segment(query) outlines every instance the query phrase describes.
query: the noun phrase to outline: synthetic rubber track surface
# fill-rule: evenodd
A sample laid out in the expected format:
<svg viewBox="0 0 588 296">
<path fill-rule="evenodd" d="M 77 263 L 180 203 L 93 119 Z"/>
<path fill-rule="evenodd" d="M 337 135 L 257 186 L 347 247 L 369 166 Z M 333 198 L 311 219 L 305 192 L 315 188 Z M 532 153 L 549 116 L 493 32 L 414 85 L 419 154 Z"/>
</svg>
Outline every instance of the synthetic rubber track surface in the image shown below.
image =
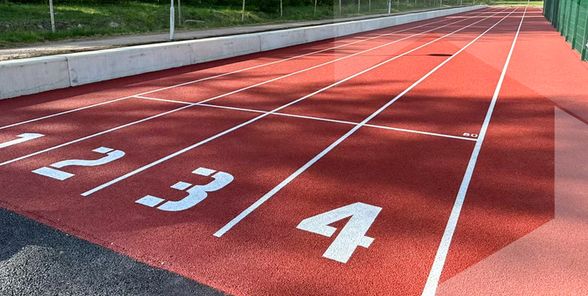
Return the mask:
<svg viewBox="0 0 588 296">
<path fill-rule="evenodd" d="M 433 295 L 437 291 L 459 294 L 468 291 L 467 280 L 447 288 L 442 284 L 551 220 L 554 215 L 554 103 L 509 76 L 509 63 L 515 70 L 525 66 L 524 58 L 517 54 L 517 39 L 543 22 L 540 10 L 522 8 L 490 8 L 281 50 L 0 102 L 0 204 L 4 207 L 159 268 L 163 268 L 234 295 Z M 68 178 L 61 180 L 38 173 L 40 168 Z"/>
</svg>

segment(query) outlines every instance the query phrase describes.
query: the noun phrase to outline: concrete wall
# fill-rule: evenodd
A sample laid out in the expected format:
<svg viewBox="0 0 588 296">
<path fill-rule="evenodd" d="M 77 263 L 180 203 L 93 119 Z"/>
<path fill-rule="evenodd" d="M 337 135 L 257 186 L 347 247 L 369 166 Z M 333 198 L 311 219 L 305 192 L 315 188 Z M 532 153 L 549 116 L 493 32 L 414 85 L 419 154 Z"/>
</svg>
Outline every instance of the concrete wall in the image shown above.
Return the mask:
<svg viewBox="0 0 588 296">
<path fill-rule="evenodd" d="M 413 13 L 322 25 L 256 33 L 176 42 L 172 42 L 94 51 L 0 62 L 0 99 L 8 98 L 62 88 L 118 78 L 189 65 L 291 46 L 373 30 L 479 9 L 484 6 L 468 6 L 463 7 Z"/>
</svg>

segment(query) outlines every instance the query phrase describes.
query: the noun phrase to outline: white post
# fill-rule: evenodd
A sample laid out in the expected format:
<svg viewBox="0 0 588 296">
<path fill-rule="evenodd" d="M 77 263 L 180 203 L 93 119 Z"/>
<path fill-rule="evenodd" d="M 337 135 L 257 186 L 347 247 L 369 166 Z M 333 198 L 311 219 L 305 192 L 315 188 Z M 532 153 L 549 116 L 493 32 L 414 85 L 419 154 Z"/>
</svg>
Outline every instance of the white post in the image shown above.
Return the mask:
<svg viewBox="0 0 588 296">
<path fill-rule="evenodd" d="M 371 0 L 368 0 L 368 12 L 371 12 Z"/>
<path fill-rule="evenodd" d="M 244 21 L 245 17 L 245 0 L 243 0 L 242 3 L 242 22 Z"/>
<path fill-rule="evenodd" d="M 175 26 L 175 15 L 174 0 L 171 0 L 170 13 L 170 40 L 174 40 Z"/>
<path fill-rule="evenodd" d="M 342 16 L 342 2 L 343 1 L 339 0 L 339 16 Z"/>
<path fill-rule="evenodd" d="M 55 33 L 56 31 L 55 24 L 54 11 L 53 4 L 53 0 L 49 0 L 50 17 L 51 23 L 52 32 Z"/>
<path fill-rule="evenodd" d="M 319 0 L 315 0 L 314 3 L 314 9 L 313 16 L 316 15 L 317 7 L 317 1 Z"/>
<path fill-rule="evenodd" d="M 280 0 L 280 17 L 283 17 L 283 0 Z"/>
<path fill-rule="evenodd" d="M 358 15 L 360 13 L 361 3 L 360 4 L 361 0 L 358 0 L 358 10 L 357 8 Z"/>
<path fill-rule="evenodd" d="M 391 14 L 391 6 L 392 0 L 388 0 L 388 14 Z"/>
</svg>

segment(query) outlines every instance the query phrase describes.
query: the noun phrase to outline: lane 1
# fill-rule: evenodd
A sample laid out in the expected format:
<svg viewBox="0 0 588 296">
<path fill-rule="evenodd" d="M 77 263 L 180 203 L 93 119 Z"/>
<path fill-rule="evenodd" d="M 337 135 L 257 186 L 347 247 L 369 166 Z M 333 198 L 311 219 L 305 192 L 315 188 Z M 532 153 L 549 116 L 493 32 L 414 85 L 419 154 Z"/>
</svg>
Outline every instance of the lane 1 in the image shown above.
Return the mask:
<svg viewBox="0 0 588 296">
<path fill-rule="evenodd" d="M 177 108 L 176 104 L 166 102 L 146 101 L 138 99 L 131 99 L 97 107 L 91 110 L 86 110 L 70 114 L 61 117 L 48 119 L 42 122 L 34 123 L 0 131 L 0 165 L 4 162 L 49 148 L 54 147 L 75 139 L 80 139 L 87 136 L 121 126 L 127 123 L 165 112 Z M 31 137 L 26 135 L 37 135 Z"/>
</svg>

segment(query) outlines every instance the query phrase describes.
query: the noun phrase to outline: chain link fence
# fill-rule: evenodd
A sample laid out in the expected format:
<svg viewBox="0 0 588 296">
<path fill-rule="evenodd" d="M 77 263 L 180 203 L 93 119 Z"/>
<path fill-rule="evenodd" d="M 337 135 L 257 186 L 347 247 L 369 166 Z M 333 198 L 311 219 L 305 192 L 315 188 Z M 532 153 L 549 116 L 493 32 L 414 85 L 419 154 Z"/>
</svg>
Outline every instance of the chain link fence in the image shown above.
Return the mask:
<svg viewBox="0 0 588 296">
<path fill-rule="evenodd" d="M 583 60 L 588 60 L 588 0 L 546 0 L 544 3 L 544 14 L 549 21 L 555 26 L 572 46 L 574 48 L 580 52 Z"/>
</svg>

